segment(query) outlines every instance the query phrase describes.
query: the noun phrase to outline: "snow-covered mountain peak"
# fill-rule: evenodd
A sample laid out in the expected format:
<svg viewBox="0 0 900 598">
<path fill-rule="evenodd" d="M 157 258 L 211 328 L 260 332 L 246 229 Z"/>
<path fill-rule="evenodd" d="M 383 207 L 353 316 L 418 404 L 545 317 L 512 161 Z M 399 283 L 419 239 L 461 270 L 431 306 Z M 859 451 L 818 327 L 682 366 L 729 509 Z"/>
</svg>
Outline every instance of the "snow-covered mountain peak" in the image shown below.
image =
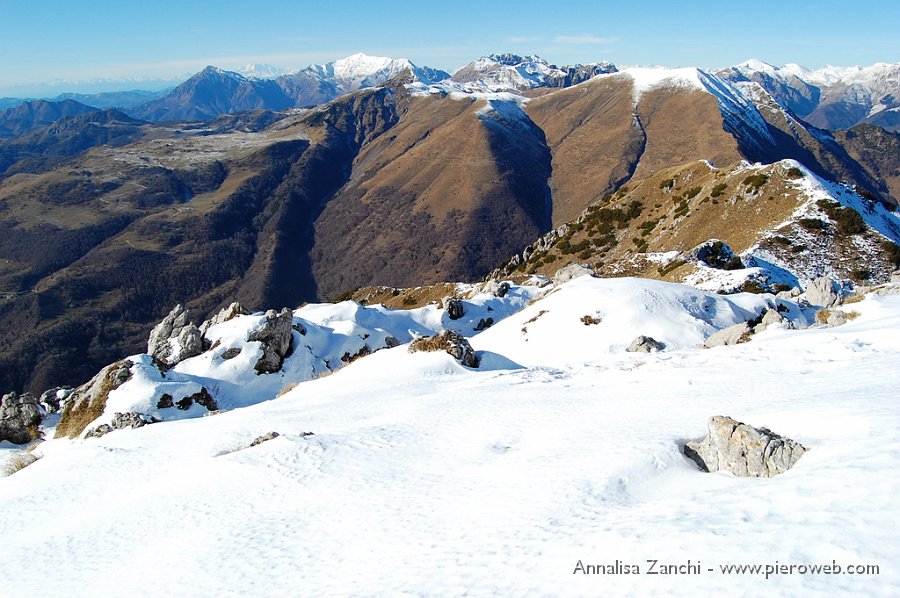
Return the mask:
<svg viewBox="0 0 900 598">
<path fill-rule="evenodd" d="M 245 65 L 236 69 L 236 72 L 247 78 L 254 79 L 273 79 L 283 75 L 290 71 L 286 69 L 267 64 L 259 64 L 255 63 Z"/>
<path fill-rule="evenodd" d="M 734 67 L 743 71 L 745 70 L 764 72 L 773 72 L 778 70 L 778 67 L 757 59 L 750 59 Z"/>
</svg>

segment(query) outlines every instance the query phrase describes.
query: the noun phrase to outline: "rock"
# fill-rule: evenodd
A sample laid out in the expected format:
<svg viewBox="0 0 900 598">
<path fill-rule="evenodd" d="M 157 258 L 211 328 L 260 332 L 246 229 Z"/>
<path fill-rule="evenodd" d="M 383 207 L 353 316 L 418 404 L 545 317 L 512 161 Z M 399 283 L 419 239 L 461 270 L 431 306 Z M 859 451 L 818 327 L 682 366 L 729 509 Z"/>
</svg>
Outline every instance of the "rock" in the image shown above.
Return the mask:
<svg viewBox="0 0 900 598">
<path fill-rule="evenodd" d="M 238 302 L 233 302 L 227 307 L 219 311 L 216 315 L 202 323 L 200 327 L 201 332 L 204 336 L 211 327 L 230 320 L 242 315 L 248 315 L 251 313 Z"/>
<path fill-rule="evenodd" d="M 552 281 L 556 286 L 583 276 L 594 276 L 593 270 L 588 266 L 584 264 L 576 264 L 571 264 L 560 269 L 554 274 Z"/>
<path fill-rule="evenodd" d="M 445 297 L 442 301 L 443 309 L 446 309 L 448 313 L 448 317 L 452 320 L 456 320 L 462 318 L 465 312 L 463 303 L 460 299 L 453 297 Z"/>
<path fill-rule="evenodd" d="M 40 397 L 39 402 L 42 408 L 47 412 L 51 414 L 55 414 L 59 411 L 62 400 L 63 402 L 72 392 L 71 387 L 55 387 L 44 392 Z"/>
<path fill-rule="evenodd" d="M 685 261 L 695 263 L 702 262 L 711 268 L 726 270 L 734 270 L 743 268 L 744 266 L 741 260 L 725 242 L 717 239 L 711 239 L 704 242 L 685 253 L 682 257 Z"/>
<path fill-rule="evenodd" d="M 826 324 L 831 327 L 839 326 L 845 324 L 847 320 L 844 313 L 839 310 L 829 310 L 826 319 Z"/>
<path fill-rule="evenodd" d="M 491 294 L 500 298 L 504 297 L 510 289 L 510 284 L 507 282 L 499 282 L 496 280 L 492 279 L 485 282 L 481 287 L 480 292 Z"/>
<path fill-rule="evenodd" d="M 196 356 L 203 352 L 203 336 L 199 328 L 188 321 L 189 312 L 179 303 L 151 332 L 148 342 L 147 353 L 160 363 L 168 367 L 172 366 L 190 357 Z"/>
<path fill-rule="evenodd" d="M 757 333 L 762 331 L 769 327 L 769 326 L 783 323 L 785 319 L 777 310 L 769 308 L 763 315 L 759 323 L 753 329 L 753 333 Z"/>
<path fill-rule="evenodd" d="M 40 437 L 39 426 L 43 418 L 43 414 L 41 410 L 37 399 L 28 393 L 21 395 L 13 392 L 0 397 L 0 441 L 8 441 L 15 444 L 25 444 Z"/>
<path fill-rule="evenodd" d="M 890 282 L 893 283 L 900 283 L 900 269 L 893 271 L 890 278 Z"/>
<path fill-rule="evenodd" d="M 264 323 L 260 328 L 249 333 L 247 340 L 262 342 L 263 354 L 254 367 L 258 375 L 276 372 L 280 370 L 286 357 L 292 352 L 293 312 L 288 308 L 283 308 L 280 313 L 270 310 L 266 312 Z"/>
<path fill-rule="evenodd" d="M 409 352 L 413 353 L 421 351 L 428 352 L 445 351 L 466 367 L 477 368 L 478 364 L 477 355 L 465 337 L 451 330 L 443 330 L 434 336 L 418 338 L 409 345 Z"/>
<path fill-rule="evenodd" d="M 392 348 L 400 345 L 400 343 L 398 339 L 392 336 L 387 336 L 385 339 L 385 344 L 386 348 Z"/>
<path fill-rule="evenodd" d="M 710 336 L 704 344 L 704 348 L 710 348 L 725 345 L 733 345 L 749 341 L 751 331 L 749 323 L 743 322 L 720 330 Z"/>
<path fill-rule="evenodd" d="M 648 353 L 661 351 L 665 349 L 665 344 L 650 337 L 641 335 L 634 339 L 626 350 L 628 352 L 643 352 Z"/>
<path fill-rule="evenodd" d="M 820 277 L 813 280 L 806 288 L 806 300 L 811 305 L 826 308 L 840 304 L 842 299 L 840 292 L 840 286 L 833 280 L 827 277 Z"/>
<path fill-rule="evenodd" d="M 480 319 L 475 327 L 475 331 L 481 331 L 493 325 L 494 321 L 492 317 L 485 318 Z"/>
<path fill-rule="evenodd" d="M 232 359 L 238 356 L 242 351 L 242 349 L 238 347 L 234 347 L 225 350 L 221 355 L 222 360 L 227 360 Z"/>
<path fill-rule="evenodd" d="M 218 408 L 216 401 L 204 386 L 198 392 L 175 401 L 171 394 L 163 393 L 157 401 L 156 409 L 162 409 L 175 407 L 180 410 L 187 410 L 195 403 L 203 406 L 209 411 L 216 411 Z"/>
<path fill-rule="evenodd" d="M 105 367 L 89 381 L 73 390 L 65 399 L 61 417 L 56 429 L 55 438 L 67 437 L 73 438 L 81 434 L 88 425 L 103 414 L 109 393 L 123 384 L 130 378 L 130 368 L 134 365 L 129 359 L 109 365 Z"/>
<path fill-rule="evenodd" d="M 99 438 L 110 432 L 117 430 L 142 427 L 146 425 L 161 421 L 149 415 L 132 412 L 122 413 L 116 412 L 110 424 L 102 424 L 92 429 L 85 434 L 85 438 Z"/>
<path fill-rule="evenodd" d="M 807 449 L 795 441 L 778 435 L 765 428 L 756 428 L 725 416 L 714 416 L 708 420 L 708 436 L 700 441 L 685 443 L 684 454 L 696 462 L 701 470 L 710 472 L 719 471 L 727 471 L 737 476 L 746 477 L 772 477 L 790 469 Z"/>
<path fill-rule="evenodd" d="M 280 436 L 280 434 L 274 431 L 272 431 L 264 435 L 257 437 L 250 445 L 250 447 L 256 446 L 265 442 L 276 438 Z"/>
</svg>

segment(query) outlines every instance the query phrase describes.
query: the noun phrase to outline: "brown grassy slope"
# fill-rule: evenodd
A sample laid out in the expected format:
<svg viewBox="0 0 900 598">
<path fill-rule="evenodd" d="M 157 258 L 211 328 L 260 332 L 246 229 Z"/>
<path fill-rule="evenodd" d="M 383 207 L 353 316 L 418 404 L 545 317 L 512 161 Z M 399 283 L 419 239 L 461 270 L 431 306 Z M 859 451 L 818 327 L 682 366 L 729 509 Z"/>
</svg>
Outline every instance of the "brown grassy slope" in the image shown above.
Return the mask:
<svg viewBox="0 0 900 598">
<path fill-rule="evenodd" d="M 553 174 L 550 183 L 553 196 L 553 226 L 573 220 L 588 205 L 598 200 L 606 193 L 616 188 L 629 177 L 642 153 L 644 143 L 643 134 L 632 118 L 632 86 L 629 79 L 604 77 L 570 88 L 545 95 L 528 103 L 525 111 L 544 130 L 552 155 Z"/>
<path fill-rule="evenodd" d="M 553 156 L 551 186 L 553 193 L 553 225 L 557 226 L 573 219 L 586 207 L 617 188 L 632 176 L 644 178 L 663 168 L 705 158 L 717 164 L 728 164 L 741 158 L 734 138 L 724 131 L 722 117 L 713 96 L 703 92 L 681 88 L 660 88 L 644 93 L 635 108 L 633 101 L 633 81 L 628 75 L 597 78 L 574 87 L 533 99 L 527 106 L 528 113 L 544 131 Z"/>
<path fill-rule="evenodd" d="M 330 200 L 315 223 L 315 246 L 312 252 L 312 269 L 322 297 L 332 297 L 354 287 L 376 284 L 411 286 L 441 281 L 476 279 L 549 228 L 547 179 L 550 173 L 550 157 L 541 131 L 525 120 L 507 120 L 494 113 L 482 117 L 476 112 L 486 107 L 484 102 L 434 97 L 413 98 L 408 112 L 390 132 L 362 148 L 349 181 Z"/>
</svg>

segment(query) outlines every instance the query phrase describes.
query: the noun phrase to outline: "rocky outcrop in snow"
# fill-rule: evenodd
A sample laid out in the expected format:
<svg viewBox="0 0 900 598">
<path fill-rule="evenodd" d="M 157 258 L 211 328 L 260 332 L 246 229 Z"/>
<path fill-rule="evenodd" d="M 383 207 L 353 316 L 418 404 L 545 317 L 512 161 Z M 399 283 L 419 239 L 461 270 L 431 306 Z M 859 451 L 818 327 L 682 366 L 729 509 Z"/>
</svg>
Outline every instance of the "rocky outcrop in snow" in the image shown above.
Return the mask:
<svg viewBox="0 0 900 598">
<path fill-rule="evenodd" d="M 711 347 L 734 345 L 748 341 L 751 334 L 751 327 L 748 322 L 744 322 L 727 327 L 712 334 L 704 343 L 704 348 L 713 348 Z"/>
<path fill-rule="evenodd" d="M 697 463 L 702 470 L 707 472 L 726 471 L 741 477 L 772 477 L 786 471 L 792 467 L 807 449 L 795 441 L 778 435 L 765 428 L 756 428 L 725 416 L 712 416 L 708 422 L 708 436 L 700 441 L 686 443 L 683 449 L 685 455 Z"/>
<path fill-rule="evenodd" d="M 117 430 L 142 427 L 146 425 L 161 421 L 149 415 L 131 412 L 125 413 L 120 413 L 116 412 L 109 424 L 102 424 L 90 430 L 85 434 L 85 438 L 99 438 L 113 431 Z"/>
<path fill-rule="evenodd" d="M 710 239 L 700 244 L 684 254 L 681 258 L 685 261 L 694 263 L 701 262 L 712 268 L 726 270 L 732 270 L 739 269 L 744 267 L 740 257 L 736 256 L 728 244 L 718 239 Z"/>
<path fill-rule="evenodd" d="M 556 286 L 582 276 L 593 276 L 594 274 L 593 270 L 587 265 L 574 263 L 564 267 L 558 270 L 553 277 L 553 282 Z"/>
<path fill-rule="evenodd" d="M 149 337 L 147 353 L 160 363 L 168 366 L 172 366 L 185 359 L 196 356 L 203 352 L 203 336 L 199 328 L 189 322 L 189 312 L 179 303 L 151 332 Z"/>
<path fill-rule="evenodd" d="M 204 335 L 212 326 L 229 321 L 241 315 L 249 315 L 250 312 L 239 303 L 233 301 L 230 305 L 222 309 L 214 316 L 203 322 L 200 327 L 200 331 Z"/>
<path fill-rule="evenodd" d="M 805 296 L 810 305 L 819 306 L 825 308 L 831 307 L 840 304 L 842 300 L 840 290 L 840 286 L 833 280 L 827 277 L 820 277 L 813 280 L 806 289 Z"/>
<path fill-rule="evenodd" d="M 14 392 L 3 396 L 0 400 L 0 441 L 7 441 L 17 444 L 25 444 L 39 437 L 38 427 L 42 421 L 43 415 L 36 398 L 27 393 L 20 395 Z"/>
<path fill-rule="evenodd" d="M 280 370 L 286 357 L 290 354 L 292 348 L 293 314 L 289 308 L 283 308 L 280 314 L 274 310 L 268 310 L 265 315 L 265 320 L 262 327 L 249 333 L 247 341 L 258 341 L 262 343 L 263 354 L 255 365 L 256 374 L 274 373 Z"/>
<path fill-rule="evenodd" d="M 643 352 L 645 353 L 656 352 L 664 350 L 665 344 L 648 336 L 640 335 L 634 339 L 626 350 L 628 352 Z"/>
<path fill-rule="evenodd" d="M 56 438 L 68 437 L 73 438 L 81 434 L 88 425 L 103 414 L 110 392 L 127 382 L 131 377 L 131 368 L 134 364 L 129 359 L 106 366 L 88 382 L 76 388 L 65 400 L 65 406 L 55 433 Z"/>
<path fill-rule="evenodd" d="M 467 339 L 458 333 L 451 330 L 443 330 L 433 336 L 418 338 L 410 344 L 409 349 L 410 353 L 445 351 L 466 367 L 477 368 L 479 364 L 477 356 Z"/>
<path fill-rule="evenodd" d="M 453 297 L 445 297 L 442 301 L 443 308 L 447 310 L 448 316 L 451 320 L 457 320 L 461 318 L 465 315 L 464 305 L 460 299 Z"/>
</svg>

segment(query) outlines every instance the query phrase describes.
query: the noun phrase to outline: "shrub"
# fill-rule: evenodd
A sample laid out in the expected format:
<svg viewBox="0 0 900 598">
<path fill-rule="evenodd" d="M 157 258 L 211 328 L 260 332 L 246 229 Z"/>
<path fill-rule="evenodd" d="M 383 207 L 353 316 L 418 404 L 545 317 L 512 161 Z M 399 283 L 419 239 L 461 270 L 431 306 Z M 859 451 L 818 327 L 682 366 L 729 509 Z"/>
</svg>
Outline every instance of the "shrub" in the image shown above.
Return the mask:
<svg viewBox="0 0 900 598">
<path fill-rule="evenodd" d="M 662 181 L 659 186 L 660 189 L 671 190 L 674 186 L 675 182 L 675 178 L 674 177 Z"/>
<path fill-rule="evenodd" d="M 711 192 L 711 197 L 716 198 L 722 195 L 727 188 L 728 187 L 727 183 L 719 183 L 714 186 Z"/>
<path fill-rule="evenodd" d="M 10 458 L 4 466 L 3 471 L 3 476 L 9 476 L 21 470 L 37 461 L 39 458 L 30 453 L 24 452 L 22 453 L 17 453 Z"/>
<path fill-rule="evenodd" d="M 762 294 L 766 291 L 759 281 L 752 279 L 748 279 L 741 286 L 739 291 L 743 292 L 758 294 Z"/>
<path fill-rule="evenodd" d="M 846 235 L 861 234 L 866 232 L 867 228 L 864 220 L 856 211 L 851 208 L 843 207 L 837 202 L 829 200 L 819 200 L 817 204 L 836 224 L 838 234 L 846 236 Z"/>
<path fill-rule="evenodd" d="M 599 324 L 602 320 L 599 318 L 589 315 L 585 315 L 581 317 L 580 321 L 586 325 L 594 325 Z"/>
<path fill-rule="evenodd" d="M 863 268 L 859 268 L 851 271 L 849 274 L 850 279 L 857 283 L 861 283 L 868 280 L 871 276 L 871 272 L 867 269 Z"/>
<path fill-rule="evenodd" d="M 743 185 L 751 187 L 751 188 L 758 189 L 767 183 L 768 179 L 768 175 L 761 173 L 751 175 L 747 176 L 742 182 Z"/>
<path fill-rule="evenodd" d="M 803 178 L 803 173 L 801 169 L 797 167 L 792 167 L 785 172 L 785 178 L 795 180 L 793 179 L 798 179 Z"/>
<path fill-rule="evenodd" d="M 802 218 L 797 221 L 799 225 L 808 231 L 813 232 L 824 230 L 826 226 L 825 222 L 819 219 L 813 218 Z"/>
<path fill-rule="evenodd" d="M 888 240 L 884 240 L 882 246 L 888 260 L 895 269 L 900 268 L 900 245 Z"/>
<path fill-rule="evenodd" d="M 677 259 L 672 261 L 665 265 L 658 268 L 658 272 L 660 276 L 664 276 L 678 268 L 686 263 L 686 261 L 681 259 Z"/>
<path fill-rule="evenodd" d="M 684 192 L 683 197 L 686 199 L 691 199 L 700 193 L 702 187 L 693 187 Z"/>
</svg>

